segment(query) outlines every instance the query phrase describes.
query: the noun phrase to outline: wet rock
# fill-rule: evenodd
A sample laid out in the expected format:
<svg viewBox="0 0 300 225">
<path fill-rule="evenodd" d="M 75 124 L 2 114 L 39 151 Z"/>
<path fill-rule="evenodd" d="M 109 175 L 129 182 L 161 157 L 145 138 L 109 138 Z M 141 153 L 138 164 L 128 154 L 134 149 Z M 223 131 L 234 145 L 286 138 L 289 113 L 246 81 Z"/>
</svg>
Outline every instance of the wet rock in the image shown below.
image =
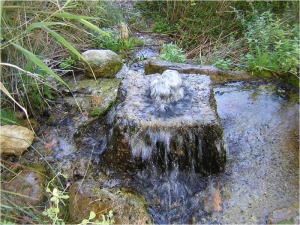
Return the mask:
<svg viewBox="0 0 300 225">
<path fill-rule="evenodd" d="M 20 155 L 32 144 L 34 137 L 34 132 L 33 132 L 27 128 L 21 126 L 13 125 L 5 125 L 0 127 L 0 147 L 1 145 L 0 152 L 2 154 L 9 154 Z"/>
<path fill-rule="evenodd" d="M 151 218 L 148 214 L 145 207 L 146 202 L 144 198 L 133 191 L 129 190 L 125 188 L 106 188 L 102 187 L 96 182 L 92 180 L 85 180 L 83 181 L 78 181 L 72 185 L 69 192 L 70 196 L 70 205 L 69 209 L 70 215 L 71 220 L 75 222 L 80 222 L 84 219 L 88 218 L 91 211 L 94 211 L 96 214 L 96 219 L 102 220 L 102 215 L 108 214 L 109 211 L 112 210 L 114 215 L 114 219 L 116 224 L 151 224 L 152 222 Z"/>
<path fill-rule="evenodd" d="M 110 50 L 89 50 L 82 53 L 83 56 L 89 64 L 90 65 L 85 65 L 85 74 L 90 77 L 101 77 L 108 77 L 113 78 L 118 72 L 122 67 L 122 61 L 120 57 L 114 52 Z M 91 67 L 94 73 L 94 75 L 91 70 L 91 69 Z"/>
<path fill-rule="evenodd" d="M 183 63 L 176 63 L 162 60 L 150 59 L 144 61 L 145 73 L 146 74 L 162 73 L 164 71 L 168 69 L 172 70 L 176 70 L 181 73 L 192 74 L 208 74 L 211 78 L 214 83 L 219 83 L 231 81 L 248 80 L 251 78 L 247 73 L 239 72 L 224 71 L 214 66 L 204 65 L 195 65 Z"/>
<path fill-rule="evenodd" d="M 2 203 L 10 205 L 10 201 L 18 205 L 22 205 L 33 206 L 39 205 L 43 201 L 44 197 L 44 188 L 45 178 L 43 174 L 39 171 L 32 169 L 27 168 L 23 170 L 16 173 L 18 174 L 13 176 L 15 177 L 10 177 L 10 179 L 6 178 L 2 185 L 2 189 L 12 193 L 0 193 L 4 195 L 1 198 Z"/>
<path fill-rule="evenodd" d="M 182 171 L 186 170 L 190 170 L 197 173 L 210 174 L 218 173 L 224 169 L 226 159 L 226 155 L 223 143 L 223 133 L 221 124 L 218 116 L 216 112 L 216 107 L 209 77 L 204 75 L 193 75 L 181 74 L 184 92 L 185 93 L 183 99 L 166 105 L 164 112 L 160 110 L 160 104 L 151 98 L 150 82 L 160 77 L 160 74 L 141 76 L 138 74 L 133 74 L 123 81 L 120 90 L 119 102 L 110 115 L 113 121 L 113 132 L 112 137 L 108 146 L 114 146 L 106 150 L 100 157 L 100 164 L 102 169 L 107 170 L 129 171 L 148 166 L 156 169 L 162 172 L 178 168 Z"/>
<path fill-rule="evenodd" d="M 221 211 L 222 209 L 221 205 L 222 203 L 222 196 L 220 191 L 220 187 L 218 183 L 214 185 L 211 181 L 204 193 L 204 207 L 206 212 Z"/>
<path fill-rule="evenodd" d="M 299 221 L 299 206 L 295 205 L 293 206 L 291 206 L 291 207 L 274 210 L 269 217 L 267 224 L 277 224 L 279 223 L 284 224 L 300 224 L 296 222 Z"/>
<path fill-rule="evenodd" d="M 68 177 L 73 180 L 75 180 L 80 179 L 84 177 L 89 178 L 91 174 L 92 164 L 91 166 L 92 163 L 90 158 L 82 156 L 83 157 L 81 157 L 77 159 L 69 159 L 61 163 L 61 165 L 58 165 L 58 168 L 60 168 L 61 172 Z"/>
<path fill-rule="evenodd" d="M 129 67 L 125 64 L 124 64 L 121 69 L 116 75 L 115 77 L 118 78 L 124 78 L 128 72 L 129 71 Z"/>
<path fill-rule="evenodd" d="M 83 111 L 88 111 L 91 116 L 99 116 L 106 113 L 113 103 L 115 102 L 119 85 L 122 79 L 115 78 L 110 79 L 92 80 L 83 80 L 75 82 L 69 82 L 70 89 L 76 94 L 76 102 L 74 97 L 69 97 L 63 98 L 67 103 L 72 106 L 77 107 L 77 102 Z"/>
<path fill-rule="evenodd" d="M 131 51 L 131 53 L 133 60 L 138 61 L 139 61 L 152 58 L 157 58 L 159 55 L 159 47 L 157 46 L 152 45 L 150 46 L 146 46 L 140 47 Z"/>
</svg>

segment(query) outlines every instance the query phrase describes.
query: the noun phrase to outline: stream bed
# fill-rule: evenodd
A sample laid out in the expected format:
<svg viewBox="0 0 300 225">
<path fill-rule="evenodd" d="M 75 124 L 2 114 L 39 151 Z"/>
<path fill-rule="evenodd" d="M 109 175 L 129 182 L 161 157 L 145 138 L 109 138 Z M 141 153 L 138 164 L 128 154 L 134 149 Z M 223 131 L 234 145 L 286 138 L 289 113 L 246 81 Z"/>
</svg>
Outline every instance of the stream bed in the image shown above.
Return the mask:
<svg viewBox="0 0 300 225">
<path fill-rule="evenodd" d="M 230 83 L 222 86 L 218 86 L 214 88 L 218 109 L 218 113 L 222 120 L 227 151 L 227 165 L 225 173 L 213 179 L 220 185 L 222 196 L 222 212 L 216 216 L 218 217 L 217 221 L 221 223 L 265 223 L 271 211 L 279 208 L 288 207 L 299 201 L 299 135 L 298 131 L 299 121 L 299 105 L 291 102 L 278 95 L 276 86 L 271 84 L 257 83 Z"/>
<path fill-rule="evenodd" d="M 227 165 L 224 172 L 216 176 L 202 177 L 196 174 L 179 172 L 175 170 L 164 176 L 152 176 L 150 171 L 144 171 L 135 176 L 135 185 L 146 198 L 150 205 L 148 209 L 153 218 L 155 223 L 165 224 L 172 223 L 182 223 L 186 224 L 197 223 L 216 223 L 225 224 L 229 223 L 250 224 L 266 224 L 271 212 L 277 209 L 288 207 L 298 202 L 299 196 L 299 176 L 298 109 L 298 104 L 290 102 L 277 94 L 277 89 L 275 85 L 255 82 L 237 82 L 213 87 L 217 103 L 218 113 L 222 121 L 227 157 Z"/>
<path fill-rule="evenodd" d="M 87 120 L 87 116 L 67 114 L 66 110 L 56 110 L 59 115 L 63 115 L 63 120 L 50 126 L 42 128 L 43 134 L 47 141 L 56 140 L 52 151 L 43 153 L 50 164 L 56 164 L 62 171 L 76 168 L 73 172 L 73 176 L 85 177 L 88 168 L 93 179 L 98 180 L 100 185 L 104 187 L 126 187 L 134 190 L 143 195 L 147 202 L 147 209 L 154 223 L 167 224 L 220 223 L 218 224 L 235 223 L 242 224 L 246 223 L 265 224 L 273 211 L 278 209 L 291 207 L 299 202 L 299 103 L 288 100 L 279 90 L 276 85 L 262 82 L 236 82 L 213 86 L 218 112 L 224 131 L 224 142 L 227 155 L 225 171 L 217 175 L 212 175 L 207 177 L 191 172 L 174 169 L 164 174 L 154 173 L 155 169 L 142 170 L 126 174 L 110 172 L 109 179 L 101 180 L 99 173 L 99 158 L 105 150 L 111 126 L 99 120 L 93 120 L 85 129 L 78 129 L 78 123 L 82 120 Z"/>
</svg>

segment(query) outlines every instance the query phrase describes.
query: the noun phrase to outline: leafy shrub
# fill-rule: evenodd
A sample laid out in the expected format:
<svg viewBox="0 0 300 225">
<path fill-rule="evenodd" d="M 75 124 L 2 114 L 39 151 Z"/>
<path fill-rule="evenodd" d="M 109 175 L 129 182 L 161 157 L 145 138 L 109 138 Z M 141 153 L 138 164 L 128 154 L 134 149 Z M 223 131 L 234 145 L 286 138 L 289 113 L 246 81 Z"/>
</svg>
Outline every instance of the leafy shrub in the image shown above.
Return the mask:
<svg viewBox="0 0 300 225">
<path fill-rule="evenodd" d="M 117 52 L 130 49 L 136 46 L 142 45 L 143 43 L 143 41 L 135 37 L 130 37 L 127 39 L 123 39 L 119 38 L 114 35 L 109 35 L 111 36 L 106 36 L 101 38 L 97 38 L 95 41 L 97 46 L 97 48 L 104 49 L 108 49 Z"/>
<path fill-rule="evenodd" d="M 152 27 L 153 32 L 161 33 L 166 32 L 167 32 L 171 29 L 168 28 L 170 27 L 167 22 L 166 22 L 162 20 L 158 21 L 156 21 L 153 25 L 153 29 Z"/>
<path fill-rule="evenodd" d="M 220 58 L 222 59 L 218 59 L 212 64 L 214 65 L 221 69 L 228 70 L 229 70 L 232 65 L 232 63 L 231 59 L 224 59 Z"/>
<path fill-rule="evenodd" d="M 271 73 L 279 73 L 297 75 L 299 63 L 299 42 L 297 28 L 296 26 L 292 27 L 280 19 L 275 17 L 269 10 L 260 14 L 256 13 L 255 17 L 245 23 L 245 38 L 249 48 L 249 52 L 246 56 L 248 63 L 248 68 L 256 74 L 261 73 L 265 75 L 271 75 Z"/>
<path fill-rule="evenodd" d="M 177 46 L 176 44 L 170 43 L 168 44 L 163 44 L 160 54 L 159 58 L 163 60 L 165 60 L 173 62 L 185 62 L 186 60 L 186 58 L 182 49 Z"/>
</svg>

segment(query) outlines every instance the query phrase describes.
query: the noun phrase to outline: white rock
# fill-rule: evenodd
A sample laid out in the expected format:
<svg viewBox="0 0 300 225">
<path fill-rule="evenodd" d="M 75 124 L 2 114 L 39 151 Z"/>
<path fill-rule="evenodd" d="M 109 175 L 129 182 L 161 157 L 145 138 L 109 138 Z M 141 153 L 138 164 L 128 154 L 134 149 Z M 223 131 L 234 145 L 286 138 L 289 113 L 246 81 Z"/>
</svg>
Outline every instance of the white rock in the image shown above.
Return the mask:
<svg viewBox="0 0 300 225">
<path fill-rule="evenodd" d="M 3 154 L 9 154 L 20 155 L 32 144 L 34 137 L 34 132 L 25 127 L 14 125 L 3 125 L 5 126 L 0 126 L 0 153 Z"/>
</svg>

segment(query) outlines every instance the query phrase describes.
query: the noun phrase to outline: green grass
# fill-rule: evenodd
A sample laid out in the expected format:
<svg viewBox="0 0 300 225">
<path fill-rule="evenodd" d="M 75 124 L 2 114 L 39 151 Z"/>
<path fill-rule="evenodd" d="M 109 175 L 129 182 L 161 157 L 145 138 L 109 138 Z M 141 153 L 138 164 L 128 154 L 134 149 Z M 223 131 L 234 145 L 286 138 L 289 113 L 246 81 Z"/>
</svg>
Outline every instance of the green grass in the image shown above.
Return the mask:
<svg viewBox="0 0 300 225">
<path fill-rule="evenodd" d="M 136 5 L 142 12 L 145 18 L 150 18 L 154 21 L 152 27 L 155 32 L 167 34 L 179 48 L 182 48 L 187 58 L 194 59 L 194 62 L 202 64 L 212 64 L 226 70 L 246 70 L 256 75 L 264 77 L 270 77 L 284 82 L 299 85 L 299 2 L 293 1 L 270 2 L 262 1 L 256 1 L 252 2 L 242 1 L 179 1 L 172 0 L 168 1 L 157 1 L 137 2 Z M 169 60 L 170 56 L 165 58 Z"/>
<path fill-rule="evenodd" d="M 86 46 L 82 46 L 82 40 L 86 38 L 86 42 L 92 44 L 88 40 L 95 36 L 109 36 L 109 34 L 98 27 L 97 17 L 86 16 L 82 10 L 79 10 L 78 6 L 93 6 L 98 2 L 91 2 L 81 3 L 74 1 L 67 1 L 63 3 L 53 1 L 48 3 L 43 1 L 4 1 L 1 6 L 1 43 L 2 61 L 5 65 L 2 70 L 3 75 L 0 80 L 3 86 L 10 94 L 7 99 L 13 100 L 12 104 L 18 102 L 24 109 L 32 114 L 36 112 L 42 111 L 46 108 L 53 92 L 59 92 L 54 89 L 46 82 L 46 78 L 50 76 L 60 83 L 68 87 L 56 70 L 51 69 L 54 67 L 51 63 L 57 62 L 57 52 L 61 52 L 62 63 L 67 63 L 62 60 L 70 55 L 74 55 L 83 62 L 87 63 L 80 52 Z M 9 106 L 8 101 L 4 101 L 6 105 L 1 105 L 1 107 L 5 107 Z M 73 36 L 74 32 L 78 36 Z"/>
</svg>

